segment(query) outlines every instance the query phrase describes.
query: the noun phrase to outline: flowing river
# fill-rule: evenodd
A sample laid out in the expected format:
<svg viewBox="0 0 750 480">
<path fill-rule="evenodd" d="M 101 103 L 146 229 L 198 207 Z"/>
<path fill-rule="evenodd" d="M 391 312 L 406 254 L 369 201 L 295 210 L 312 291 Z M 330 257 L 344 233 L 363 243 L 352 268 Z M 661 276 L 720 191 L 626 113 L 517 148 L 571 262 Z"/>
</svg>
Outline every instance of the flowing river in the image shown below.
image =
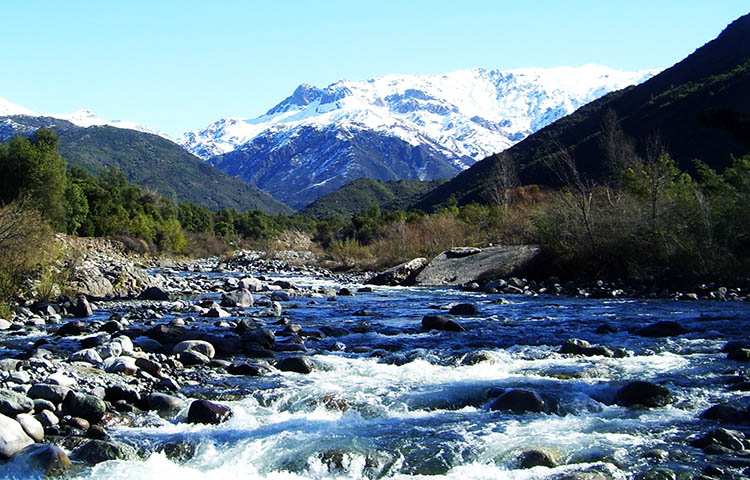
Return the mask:
<svg viewBox="0 0 750 480">
<path fill-rule="evenodd" d="M 311 374 L 277 372 L 261 377 L 234 376 L 215 370 L 184 383 L 180 392 L 188 398 L 206 398 L 231 407 L 234 416 L 220 425 L 186 424 L 185 413 L 164 419 L 153 413 L 133 426 L 114 428 L 109 434 L 144 451 L 157 444 L 190 445 L 190 454 L 181 460 L 169 459 L 162 453 L 149 453 L 144 460 L 106 462 L 74 471 L 75 479 L 220 479 L 448 478 L 452 479 L 629 478 L 661 468 L 678 474 L 714 468 L 739 475 L 750 459 L 708 455 L 688 442 L 716 426 L 698 415 L 719 402 L 748 407 L 746 393 L 731 386 L 744 376 L 743 364 L 729 359 L 720 351 L 727 341 L 746 339 L 750 321 L 750 304 L 735 302 L 568 298 L 555 296 L 493 295 L 438 288 L 372 287 L 372 291 L 356 292 L 363 285 L 349 284 L 354 295 L 335 298 L 300 296 L 283 303 L 283 317 L 303 328 L 307 355 L 317 367 Z M 633 380 L 645 380 L 667 386 L 673 398 L 667 406 L 649 409 L 626 408 L 613 402 L 618 389 Z M 535 390 L 555 405 L 552 413 L 515 413 L 488 408 L 500 392 L 518 388 Z M 480 313 L 454 318 L 467 331 L 422 331 L 421 320 L 426 315 L 442 314 L 452 303 L 473 303 Z M 560 346 L 573 337 L 620 352 L 615 357 L 560 354 Z M 656 339 L 634 335 L 635 330 L 663 319 L 679 322 L 688 332 Z M 343 286 L 329 279 L 284 275 L 284 279 L 312 289 Z M 118 302 L 100 303 L 99 320 L 126 308 Z M 521 465 L 530 450 L 553 462 L 548 465 Z M 216 331 L 215 319 L 198 318 L 191 327 Z M 266 324 L 277 332 L 277 343 L 283 344 L 282 325 Z"/>
</svg>

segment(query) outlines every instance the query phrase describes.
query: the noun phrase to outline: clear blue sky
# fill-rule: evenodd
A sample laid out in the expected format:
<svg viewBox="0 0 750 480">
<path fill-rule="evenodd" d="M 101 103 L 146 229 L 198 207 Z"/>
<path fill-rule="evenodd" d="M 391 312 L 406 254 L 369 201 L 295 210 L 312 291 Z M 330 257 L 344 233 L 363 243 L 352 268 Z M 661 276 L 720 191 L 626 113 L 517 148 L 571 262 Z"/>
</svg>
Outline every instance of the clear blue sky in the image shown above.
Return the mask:
<svg viewBox="0 0 750 480">
<path fill-rule="evenodd" d="M 669 67 L 720 33 L 729 22 L 750 11 L 748 0 L 552 1 L 391 0 L 357 1 L 157 1 L 52 1 L 4 0 L 0 6 L 0 97 L 41 113 L 67 113 L 87 107 L 104 118 L 138 121 L 176 136 L 227 116 L 257 117 L 291 93 L 300 82 L 322 87 L 339 79 L 361 80 L 393 73 L 426 74 L 478 67 L 507 69 L 532 66 L 543 67 L 595 63 L 622 69 Z"/>
</svg>

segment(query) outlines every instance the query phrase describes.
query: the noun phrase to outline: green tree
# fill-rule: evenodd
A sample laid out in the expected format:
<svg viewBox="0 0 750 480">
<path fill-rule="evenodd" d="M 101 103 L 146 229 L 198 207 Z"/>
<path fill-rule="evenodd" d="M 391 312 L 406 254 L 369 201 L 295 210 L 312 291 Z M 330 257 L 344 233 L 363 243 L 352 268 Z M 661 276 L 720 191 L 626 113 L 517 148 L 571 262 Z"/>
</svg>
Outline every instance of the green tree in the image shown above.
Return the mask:
<svg viewBox="0 0 750 480">
<path fill-rule="evenodd" d="M 52 130 L 40 129 L 29 139 L 18 137 L 0 146 L 0 201 L 5 204 L 20 198 L 27 198 L 31 206 L 36 209 L 58 230 L 66 229 L 64 201 L 63 200 L 67 183 L 65 162 L 57 151 L 58 139 Z"/>
</svg>

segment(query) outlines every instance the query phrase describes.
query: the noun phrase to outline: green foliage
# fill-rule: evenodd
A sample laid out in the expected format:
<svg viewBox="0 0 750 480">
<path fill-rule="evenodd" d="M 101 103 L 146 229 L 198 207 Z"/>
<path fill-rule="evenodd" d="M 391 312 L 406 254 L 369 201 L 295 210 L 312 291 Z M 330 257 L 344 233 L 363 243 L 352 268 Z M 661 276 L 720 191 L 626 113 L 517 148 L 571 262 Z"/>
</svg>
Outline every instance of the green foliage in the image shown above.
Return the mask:
<svg viewBox="0 0 750 480">
<path fill-rule="evenodd" d="M 46 220 L 42 218 L 36 209 L 16 199 L 6 205 L 0 207 L 0 302 L 7 302 L 22 291 L 26 280 L 32 276 L 44 270 L 55 258 L 56 247 L 53 235 Z"/>
<path fill-rule="evenodd" d="M 70 174 L 70 190 L 82 192 L 83 199 L 88 211 L 84 216 L 84 209 L 79 209 L 75 218 L 78 227 L 70 232 L 90 236 L 125 236 L 141 239 L 151 246 L 151 250 L 165 252 L 184 253 L 187 247 L 187 243 L 177 216 L 177 212 L 168 200 L 138 186 L 129 184 L 123 173 L 111 166 L 98 177 L 94 177 L 81 168 L 72 168 Z M 201 211 L 199 207 L 195 207 L 195 211 Z"/>
<path fill-rule="evenodd" d="M 8 143 L 0 145 L 0 202 L 6 204 L 24 196 L 29 198 L 32 205 L 57 228 L 61 230 L 65 228 L 65 215 L 63 199 L 66 184 L 65 171 L 65 164 L 62 158 L 57 152 L 57 136 L 50 130 L 39 129 L 30 140 L 19 136 Z"/>
</svg>

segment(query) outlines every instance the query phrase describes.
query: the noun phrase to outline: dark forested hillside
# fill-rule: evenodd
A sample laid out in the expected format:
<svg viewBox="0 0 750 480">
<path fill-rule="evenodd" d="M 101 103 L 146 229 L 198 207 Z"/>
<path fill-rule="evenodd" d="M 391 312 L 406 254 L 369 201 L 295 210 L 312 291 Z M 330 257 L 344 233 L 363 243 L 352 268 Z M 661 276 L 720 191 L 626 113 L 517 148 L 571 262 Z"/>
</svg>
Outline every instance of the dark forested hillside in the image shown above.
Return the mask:
<svg viewBox="0 0 750 480">
<path fill-rule="evenodd" d="M 548 126 L 506 151 L 519 166 L 521 183 L 556 186 L 559 180 L 546 165 L 549 158 L 563 148 L 575 159 L 579 172 L 591 178 L 601 178 L 608 168 L 602 140 L 603 125 L 607 115 L 615 115 L 620 129 L 633 141 L 637 152 L 643 154 L 645 139 L 657 134 L 666 149 L 682 169 L 692 172 L 694 159 L 699 159 L 719 171 L 731 163 L 731 156 L 738 156 L 750 151 L 750 24 L 750 15 L 745 15 L 732 23 L 717 37 L 674 66 L 640 85 L 609 94 Z M 500 157 L 494 154 L 428 194 L 417 206 L 430 209 L 442 204 L 452 195 L 461 205 L 475 201 L 489 201 L 490 180 Z"/>
<path fill-rule="evenodd" d="M 441 184 L 445 180 L 437 180 L 426 182 L 415 180 L 381 181 L 367 178 L 361 178 L 348 183 L 342 187 L 320 198 L 299 212 L 303 215 L 318 218 L 333 216 L 349 216 L 361 213 L 373 206 L 377 206 L 382 210 L 406 210 L 423 195 Z"/>
<path fill-rule="evenodd" d="M 45 117 L 12 116 L 0 118 L 0 141 L 6 141 L 18 135 L 28 136 L 40 128 L 51 128 L 59 135 L 59 151 L 69 166 L 80 166 L 92 173 L 97 174 L 112 165 L 124 173 L 128 181 L 156 191 L 169 199 L 194 203 L 215 210 L 230 208 L 241 210 L 259 210 L 269 213 L 288 213 L 292 210 L 256 187 L 226 174 L 189 153 L 176 144 L 159 136 L 136 131 L 106 126 L 82 128 L 64 120 Z"/>
</svg>

